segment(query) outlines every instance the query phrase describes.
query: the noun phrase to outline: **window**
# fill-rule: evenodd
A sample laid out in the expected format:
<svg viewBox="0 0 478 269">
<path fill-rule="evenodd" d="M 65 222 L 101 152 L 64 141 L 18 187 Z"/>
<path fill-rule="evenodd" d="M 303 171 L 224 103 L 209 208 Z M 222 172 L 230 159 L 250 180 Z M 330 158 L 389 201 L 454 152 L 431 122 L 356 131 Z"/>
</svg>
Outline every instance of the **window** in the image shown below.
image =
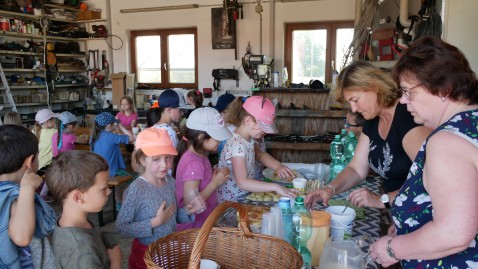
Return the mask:
<svg viewBox="0 0 478 269">
<path fill-rule="evenodd" d="M 189 28 L 185 29 L 167 29 L 136 31 L 131 31 L 131 39 L 132 71 L 137 74 L 137 79 L 138 83 L 147 84 L 155 88 L 197 88 L 198 83 L 197 74 L 197 32 L 196 28 Z"/>
<path fill-rule="evenodd" d="M 285 66 L 287 66 L 289 76 L 291 83 L 303 83 L 308 84 L 311 79 L 318 79 L 324 83 L 331 81 L 332 63 L 334 61 L 335 68 L 340 72 L 342 65 L 344 55 L 353 38 L 353 21 L 346 21 L 344 22 L 327 22 L 305 23 L 294 23 L 286 24 L 285 53 Z"/>
</svg>

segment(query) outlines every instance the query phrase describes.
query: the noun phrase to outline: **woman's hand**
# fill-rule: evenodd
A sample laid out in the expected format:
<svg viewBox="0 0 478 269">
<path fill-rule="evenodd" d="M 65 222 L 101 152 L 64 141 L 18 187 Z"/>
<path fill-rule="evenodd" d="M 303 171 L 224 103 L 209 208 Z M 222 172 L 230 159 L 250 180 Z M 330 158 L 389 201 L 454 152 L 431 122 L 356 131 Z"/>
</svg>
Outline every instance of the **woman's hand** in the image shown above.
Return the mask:
<svg viewBox="0 0 478 269">
<path fill-rule="evenodd" d="M 351 192 L 348 196 L 348 200 L 355 206 L 362 207 L 385 208 L 384 204 L 381 202 L 380 197 L 378 194 L 376 194 L 365 188 L 361 188 Z"/>
<path fill-rule="evenodd" d="M 293 178 L 295 177 L 295 175 L 292 170 L 288 167 L 282 164 L 280 164 L 276 170 L 276 173 L 279 177 L 284 179 Z"/>
<path fill-rule="evenodd" d="M 380 238 L 374 243 L 370 246 L 370 257 L 383 267 L 389 267 L 389 266 L 398 262 L 397 260 L 389 256 L 387 250 L 387 244 L 389 240 L 393 238 L 394 237 L 389 236 L 385 236 Z"/>
<path fill-rule="evenodd" d="M 332 196 L 332 189 L 330 188 L 319 188 L 321 189 L 316 189 L 305 196 L 305 201 L 304 201 L 307 208 L 312 208 L 315 203 L 319 201 L 322 201 L 325 206 L 328 206 L 328 202 L 329 200 Z"/>
<path fill-rule="evenodd" d="M 172 204 L 166 208 L 166 201 L 163 201 L 160 207 L 157 212 L 156 216 L 152 219 L 151 220 L 151 224 L 152 228 L 158 227 L 159 226 L 165 223 L 171 219 L 176 209 L 174 204 Z"/>
<path fill-rule="evenodd" d="M 287 197 L 293 199 L 297 196 L 297 190 L 293 189 L 289 189 L 282 186 L 278 184 L 272 183 L 275 184 L 277 188 L 276 188 L 275 192 L 282 196 Z"/>
<path fill-rule="evenodd" d="M 212 178 L 211 183 L 213 183 L 215 188 L 216 189 L 224 183 L 225 183 L 228 178 L 229 178 L 230 172 L 228 167 L 224 167 L 222 168 L 218 168 L 214 170 Z"/>
</svg>

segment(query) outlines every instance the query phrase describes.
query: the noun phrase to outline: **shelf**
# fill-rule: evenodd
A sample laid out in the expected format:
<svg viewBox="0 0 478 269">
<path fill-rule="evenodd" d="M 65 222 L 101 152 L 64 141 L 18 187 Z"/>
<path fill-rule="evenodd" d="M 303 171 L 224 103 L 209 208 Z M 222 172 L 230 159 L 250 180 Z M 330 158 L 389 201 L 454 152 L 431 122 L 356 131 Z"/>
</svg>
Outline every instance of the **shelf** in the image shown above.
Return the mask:
<svg viewBox="0 0 478 269">
<path fill-rule="evenodd" d="M 25 18 L 29 19 L 38 20 L 42 17 L 40 16 L 34 15 L 17 12 L 6 11 L 4 10 L 0 10 L 0 15 L 3 16 Z"/>
<path fill-rule="evenodd" d="M 298 117 L 319 118 L 345 118 L 347 114 L 347 111 L 343 110 L 298 110 L 282 109 L 278 109 L 276 112 L 276 116 L 279 117 Z"/>
<path fill-rule="evenodd" d="M 102 19 L 84 20 L 74 20 L 58 18 L 50 17 L 52 18 L 48 18 L 52 21 L 64 22 L 69 23 L 78 23 L 76 24 L 83 23 L 93 23 L 102 22 L 106 22 L 106 19 Z"/>
<path fill-rule="evenodd" d="M 32 34 L 22 33 L 6 31 L 0 31 L 0 35 L 1 34 L 5 36 L 21 38 L 42 39 L 43 39 L 43 35 Z"/>
<path fill-rule="evenodd" d="M 47 7 L 62 9 L 70 10 L 75 11 L 80 11 L 80 9 L 78 8 L 73 7 L 68 5 L 58 4 L 49 3 L 45 3 L 44 6 Z"/>
<path fill-rule="evenodd" d="M 290 150 L 309 150 L 313 151 L 317 150 L 324 151 L 329 151 L 330 149 L 330 144 L 328 143 L 303 143 L 281 142 L 277 142 L 265 141 L 266 148 L 269 149 Z"/>
<path fill-rule="evenodd" d="M 12 90 L 19 89 L 43 89 L 47 87 L 43 85 L 27 85 L 25 86 L 10 86 L 8 87 Z M 5 90 L 6 88 L 4 87 L 0 87 L 0 90 Z"/>
<path fill-rule="evenodd" d="M 0 54 L 11 55 L 25 55 L 38 56 L 42 56 L 43 54 L 44 53 L 34 52 L 30 52 L 16 51 L 4 50 L 0 50 Z"/>
<path fill-rule="evenodd" d="M 86 87 L 89 85 L 85 84 L 67 84 L 63 85 L 59 84 L 61 85 L 55 85 L 55 88 L 71 88 L 82 87 Z"/>
<path fill-rule="evenodd" d="M 56 53 L 55 56 L 58 57 L 86 57 L 86 54 L 72 54 L 60 53 Z"/>
<path fill-rule="evenodd" d="M 36 72 L 34 73 L 39 72 L 44 72 L 44 69 L 26 69 L 10 68 L 4 68 L 4 72 Z"/>
<path fill-rule="evenodd" d="M 14 104 L 18 107 L 35 106 L 45 106 L 49 105 L 45 102 L 43 103 L 16 103 Z M 68 101 L 55 101 L 50 104 L 56 104 L 71 103 L 83 101 L 84 100 L 72 101 L 66 100 Z M 4 106 L 2 107 L 7 108 L 13 107 L 9 104 L 0 104 L 0 106 Z"/>
<path fill-rule="evenodd" d="M 81 72 L 85 72 L 89 71 L 85 68 L 86 69 L 58 69 L 58 72 L 61 73 L 70 73 Z"/>
</svg>

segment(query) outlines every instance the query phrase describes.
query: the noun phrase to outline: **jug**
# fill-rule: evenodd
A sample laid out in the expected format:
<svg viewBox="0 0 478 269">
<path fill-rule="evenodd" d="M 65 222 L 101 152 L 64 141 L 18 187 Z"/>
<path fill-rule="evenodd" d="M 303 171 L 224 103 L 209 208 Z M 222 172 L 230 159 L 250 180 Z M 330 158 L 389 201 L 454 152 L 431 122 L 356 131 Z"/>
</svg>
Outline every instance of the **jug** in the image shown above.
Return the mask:
<svg viewBox="0 0 478 269">
<path fill-rule="evenodd" d="M 368 250 L 368 246 L 374 242 L 372 237 L 365 235 L 357 239 L 351 238 L 341 239 L 329 237 L 325 244 L 320 259 L 319 269 L 364 269 L 372 259 L 369 255 Z M 367 252 L 363 251 L 366 247 Z"/>
</svg>

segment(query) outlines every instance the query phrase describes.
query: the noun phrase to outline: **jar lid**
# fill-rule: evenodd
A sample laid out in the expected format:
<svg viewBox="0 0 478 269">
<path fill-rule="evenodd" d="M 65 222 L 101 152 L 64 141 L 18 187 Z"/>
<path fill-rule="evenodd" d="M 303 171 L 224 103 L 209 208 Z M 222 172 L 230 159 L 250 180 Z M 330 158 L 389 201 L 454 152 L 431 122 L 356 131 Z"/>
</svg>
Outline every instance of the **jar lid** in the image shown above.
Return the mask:
<svg viewBox="0 0 478 269">
<path fill-rule="evenodd" d="M 321 226 L 330 225 L 331 218 L 331 214 L 327 212 L 323 211 L 311 211 L 312 219 L 312 226 L 314 227 Z"/>
</svg>

